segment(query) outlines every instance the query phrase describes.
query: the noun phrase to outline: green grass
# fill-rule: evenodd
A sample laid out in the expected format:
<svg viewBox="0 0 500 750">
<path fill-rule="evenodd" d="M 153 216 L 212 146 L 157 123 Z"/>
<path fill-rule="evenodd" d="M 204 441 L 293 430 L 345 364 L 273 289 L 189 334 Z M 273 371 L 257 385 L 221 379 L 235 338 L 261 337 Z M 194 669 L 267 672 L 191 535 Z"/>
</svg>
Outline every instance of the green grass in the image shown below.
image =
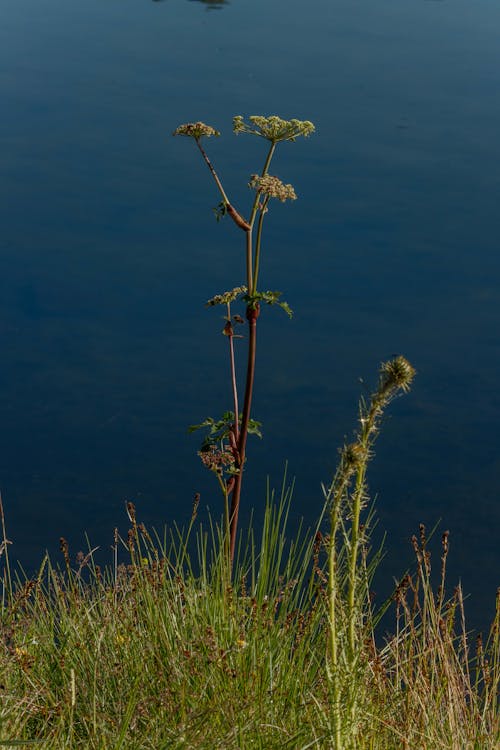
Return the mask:
<svg viewBox="0 0 500 750">
<path fill-rule="evenodd" d="M 0 662 L 0 745 L 99 750 L 225 749 L 322 748 L 336 750 L 492 750 L 500 748 L 499 696 L 500 674 L 500 599 L 488 639 L 469 642 L 460 587 L 446 594 L 447 535 L 442 538 L 437 589 L 431 584 L 431 558 L 424 528 L 414 540 L 415 572 L 401 579 L 387 608 L 393 613 L 391 632 L 385 639 L 377 626 L 381 612 L 373 605 L 369 588 L 380 555 L 371 553 L 365 477 L 380 415 L 403 382 L 389 381 L 387 363 L 370 403 L 361 405 L 359 429 L 354 442 L 342 450 L 337 473 L 329 487 L 324 487 L 325 503 L 316 528 L 289 537 L 286 528 L 292 492 L 284 486 L 276 497 L 269 492 L 264 522 L 258 534 L 251 530 L 240 543 L 232 569 L 223 532 L 217 524 L 204 529 L 194 516 L 185 533 L 174 529 L 162 541 L 150 535 L 129 503 L 130 530 L 124 541 L 115 537 L 113 563 L 101 572 L 91 553 L 73 566 L 67 545 L 62 540 L 63 566 L 59 570 L 46 557 L 35 578 L 13 583 L 4 524 Z"/>
<path fill-rule="evenodd" d="M 2 611 L 0 740 L 36 740 L 41 748 L 308 748 L 499 748 L 498 691 L 500 673 L 498 615 L 488 643 L 472 656 L 462 620 L 463 607 L 459 588 L 447 603 L 430 589 L 427 549 L 416 542 L 420 562 L 414 577 L 402 580 L 393 605 L 397 613 L 393 636 L 381 644 L 376 641 L 374 617 L 365 600 L 357 602 L 357 652 L 353 661 L 345 648 L 341 624 L 335 679 L 340 695 L 339 716 L 335 716 L 334 679 L 330 672 L 327 646 L 329 633 L 327 576 L 323 562 L 326 539 L 307 534 L 287 544 L 285 533 L 287 498 L 268 504 L 261 540 L 252 537 L 235 566 L 232 586 L 218 539 L 198 529 L 199 560 L 194 565 L 185 552 L 185 537 L 173 539 L 166 550 L 153 543 L 144 527 L 133 525 L 130 540 L 131 562 L 113 567 L 101 574 L 91 561 L 80 571 L 57 571 L 46 558 L 36 578 L 17 586 L 11 602 L 6 594 Z"/>
</svg>

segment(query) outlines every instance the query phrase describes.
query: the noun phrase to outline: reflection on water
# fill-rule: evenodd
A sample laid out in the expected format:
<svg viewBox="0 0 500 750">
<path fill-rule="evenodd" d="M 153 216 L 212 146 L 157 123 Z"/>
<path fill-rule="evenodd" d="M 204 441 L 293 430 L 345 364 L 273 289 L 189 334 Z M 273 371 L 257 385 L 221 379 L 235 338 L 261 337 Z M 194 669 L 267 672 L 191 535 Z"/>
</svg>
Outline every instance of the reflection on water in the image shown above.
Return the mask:
<svg viewBox="0 0 500 750">
<path fill-rule="evenodd" d="M 192 2 L 201 2 L 207 5 L 207 10 L 215 9 L 219 9 L 223 6 L 229 4 L 228 0 L 189 0 Z"/>
<path fill-rule="evenodd" d="M 207 5 L 207 10 L 219 9 L 225 5 L 229 5 L 229 0 L 190 0 L 190 2 L 200 2 Z M 153 2 L 162 2 L 165 0 L 153 0 Z"/>
</svg>

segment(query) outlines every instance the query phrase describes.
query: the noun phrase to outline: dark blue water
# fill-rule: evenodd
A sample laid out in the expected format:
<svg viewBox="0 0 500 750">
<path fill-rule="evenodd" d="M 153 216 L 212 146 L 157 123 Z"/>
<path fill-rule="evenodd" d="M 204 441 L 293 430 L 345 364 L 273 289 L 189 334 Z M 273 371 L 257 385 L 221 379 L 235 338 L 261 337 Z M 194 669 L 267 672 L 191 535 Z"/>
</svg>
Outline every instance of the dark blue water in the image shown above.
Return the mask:
<svg viewBox="0 0 500 750">
<path fill-rule="evenodd" d="M 312 522 L 321 505 L 320 482 L 331 478 L 338 447 L 353 429 L 358 395 L 374 383 L 379 362 L 399 352 L 407 355 L 419 372 L 412 394 L 394 403 L 382 431 L 370 477 L 371 492 L 376 495 L 380 530 L 388 531 L 386 580 L 401 573 L 410 558 L 408 540 L 419 522 L 451 529 L 451 585 L 460 577 L 469 596 L 471 624 L 486 625 L 499 580 L 500 478 L 499 438 L 500 312 L 500 137 L 500 7 L 497 1 L 360 0 L 189 2 L 185 0 L 3 0 L 0 30 L 0 219 L 0 481 L 14 556 L 29 568 L 65 534 L 74 553 L 85 545 L 84 530 L 107 558 L 113 527 L 127 528 L 123 501 L 134 500 L 143 519 L 157 526 L 188 519 L 194 491 L 202 492 L 202 506 L 218 510 L 217 490 L 196 456 L 197 441 L 185 427 L 230 407 L 220 311 L 203 309 L 206 298 L 244 281 L 240 236 L 229 222 L 215 224 L 211 209 L 220 200 L 192 143 L 169 135 L 179 123 L 199 118 L 222 130 L 225 137 L 209 143 L 210 153 L 236 205 L 248 212 L 247 176 L 261 167 L 262 142 L 231 134 L 232 115 L 275 114 L 315 121 L 317 135 L 279 149 L 273 170 L 295 186 L 300 199 L 292 205 L 276 205 L 268 216 L 262 286 L 283 289 L 296 314 L 292 322 L 275 309 L 262 316 L 254 415 L 265 423 L 264 441 L 251 443 L 245 508 L 263 505 L 267 474 L 278 485 L 286 459 L 297 478 L 294 513 Z"/>
</svg>

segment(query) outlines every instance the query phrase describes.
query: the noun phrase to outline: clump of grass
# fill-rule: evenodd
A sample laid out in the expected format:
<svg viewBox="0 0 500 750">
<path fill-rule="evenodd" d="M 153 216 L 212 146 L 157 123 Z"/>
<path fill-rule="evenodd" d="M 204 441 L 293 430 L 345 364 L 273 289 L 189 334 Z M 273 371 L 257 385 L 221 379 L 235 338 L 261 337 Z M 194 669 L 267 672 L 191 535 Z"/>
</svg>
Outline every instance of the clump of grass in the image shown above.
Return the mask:
<svg viewBox="0 0 500 750">
<path fill-rule="evenodd" d="M 286 526 L 292 491 L 284 484 L 278 496 L 268 493 L 264 523 L 258 538 L 252 528 L 236 548 L 232 572 L 228 564 L 225 523 L 204 526 L 197 520 L 197 498 L 187 531 L 174 530 L 161 541 L 138 521 L 134 505 L 127 505 L 130 529 L 123 539 L 115 532 L 112 565 L 101 571 L 91 551 L 74 562 L 65 540 L 61 540 L 62 569 L 45 557 L 35 578 L 14 582 L 6 555 L 8 549 L 4 525 L 0 656 L 0 745 L 33 744 L 43 748 L 148 749 L 276 748 L 358 750 L 493 750 L 500 746 L 499 697 L 500 673 L 500 594 L 490 635 L 471 644 L 466 628 L 462 590 L 445 593 L 449 534 L 442 535 L 440 576 L 436 591 L 431 584 L 431 555 L 424 528 L 413 541 L 416 560 L 415 573 L 403 576 L 393 594 L 394 624 L 391 635 L 383 640 L 376 627 L 380 616 L 371 599 L 370 584 L 380 555 L 370 553 L 370 512 L 364 509 L 367 503 L 366 473 L 382 414 L 396 394 L 407 389 L 414 371 L 402 357 L 382 366 L 379 383 L 368 403 L 361 403 L 359 426 L 352 443 L 342 449 L 335 478 L 325 492 L 325 507 L 317 528 L 288 537 Z"/>
<path fill-rule="evenodd" d="M 222 541 L 223 531 L 217 527 L 199 528 L 196 537 L 198 553 L 194 560 L 187 554 L 188 535 L 174 532 L 164 547 L 136 520 L 133 505 L 127 508 L 133 524 L 124 542 L 130 559 L 101 573 L 90 556 L 83 568 L 58 570 L 46 558 L 35 578 L 16 587 L 11 604 L 2 610 L 0 739 L 38 740 L 42 747 L 99 748 L 211 748 L 299 746 L 308 733 L 302 722 L 303 680 L 315 685 L 322 678 L 316 643 L 324 643 L 319 592 L 310 568 L 313 540 L 301 534 L 290 544 L 284 534 L 290 494 L 285 489 L 276 504 L 270 496 L 260 540 L 251 533 L 237 557 L 231 583 Z"/>
<path fill-rule="evenodd" d="M 400 734 L 403 748 L 425 747 L 474 748 L 498 748 L 500 740 L 499 708 L 500 664 L 499 659 L 500 589 L 497 595 L 496 615 L 491 629 L 485 654 L 481 636 L 477 637 L 475 645 L 471 643 L 466 629 L 463 593 L 460 585 L 456 586 L 450 597 L 446 598 L 446 567 L 449 549 L 449 533 L 444 531 L 441 542 L 440 582 L 435 593 L 431 583 L 431 558 L 424 526 L 421 524 L 419 536 L 412 539 L 417 565 L 415 576 L 406 575 L 397 586 L 394 597 L 396 606 L 396 630 L 380 653 L 381 662 L 385 667 L 392 693 L 391 713 L 383 718 L 389 729 Z"/>
</svg>

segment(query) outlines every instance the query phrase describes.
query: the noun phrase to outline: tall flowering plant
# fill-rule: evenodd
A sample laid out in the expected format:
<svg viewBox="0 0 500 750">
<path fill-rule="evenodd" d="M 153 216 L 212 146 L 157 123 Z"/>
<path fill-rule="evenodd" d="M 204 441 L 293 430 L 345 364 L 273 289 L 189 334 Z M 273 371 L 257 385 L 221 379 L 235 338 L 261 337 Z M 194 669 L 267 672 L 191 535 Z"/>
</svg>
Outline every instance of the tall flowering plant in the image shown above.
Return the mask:
<svg viewBox="0 0 500 750">
<path fill-rule="evenodd" d="M 221 135 L 216 129 L 202 122 L 182 124 L 174 131 L 174 135 L 188 137 L 194 141 L 213 178 L 221 198 L 215 212 L 218 219 L 229 215 L 237 229 L 244 233 L 246 283 L 214 297 L 207 304 L 225 306 L 225 322 L 223 333 L 228 339 L 232 409 L 225 412 L 220 419 L 208 418 L 198 425 L 191 426 L 191 430 L 206 429 L 199 454 L 203 463 L 216 477 L 224 498 L 227 553 L 231 564 L 234 558 L 248 434 L 260 434 L 260 424 L 251 417 L 256 360 L 257 326 L 262 304 L 279 305 L 291 318 L 292 312 L 279 291 L 261 291 L 258 286 L 261 258 L 263 224 L 272 198 L 283 202 L 297 198 L 294 188 L 268 172 L 278 144 L 311 135 L 315 129 L 311 121 L 285 120 L 277 116 L 250 116 L 247 121 L 240 115 L 233 118 L 233 133 L 254 135 L 268 142 L 267 152 L 261 172 L 250 176 L 248 186 L 255 193 L 246 219 L 230 200 L 202 142 L 204 139 Z M 232 313 L 231 305 L 238 300 L 243 300 L 248 331 L 247 363 L 242 412 L 239 408 L 239 392 L 236 375 L 234 340 L 242 337 L 235 332 L 246 321 L 242 316 Z"/>
</svg>

